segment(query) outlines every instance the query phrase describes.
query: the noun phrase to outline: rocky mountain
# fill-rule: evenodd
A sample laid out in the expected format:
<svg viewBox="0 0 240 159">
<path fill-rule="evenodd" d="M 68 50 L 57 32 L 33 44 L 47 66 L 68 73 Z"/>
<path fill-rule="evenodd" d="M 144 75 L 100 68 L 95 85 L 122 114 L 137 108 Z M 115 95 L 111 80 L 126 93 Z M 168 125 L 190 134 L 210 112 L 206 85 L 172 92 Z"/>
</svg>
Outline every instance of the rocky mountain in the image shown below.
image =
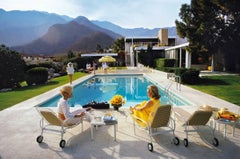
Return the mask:
<svg viewBox="0 0 240 159">
<path fill-rule="evenodd" d="M 0 44 L 6 44 L 4 45 L 11 47 L 9 46 L 23 45 L 28 43 L 38 38 L 46 33 L 49 27 L 55 24 L 63 24 L 68 22 L 72 19 L 70 17 L 57 15 L 58 14 L 51 14 L 46 12 L 32 11 L 6 11 L 2 9 L 0 9 Z"/>
<path fill-rule="evenodd" d="M 101 32 L 105 33 L 115 39 L 121 36 L 122 36 L 122 34 L 118 34 L 117 32 L 112 31 L 108 28 L 102 27 L 98 25 L 96 25 L 91 21 L 89 21 L 86 17 L 82 16 L 80 16 L 74 19 L 74 21 L 75 21 L 82 25 L 86 26 L 91 29 Z"/>
<path fill-rule="evenodd" d="M 80 51 L 94 51 L 96 47 L 96 44 L 100 44 L 103 48 L 109 46 L 113 43 L 114 39 L 114 38 L 110 36 L 105 33 L 98 31 L 102 29 L 101 28 L 97 29 L 92 28 L 96 26 L 92 26 L 92 27 L 84 25 L 84 23 L 80 23 L 80 25 L 77 21 L 79 20 L 74 20 L 70 22 L 65 24 L 56 24 L 50 27 L 48 31 L 45 35 L 38 39 L 26 45 L 11 48 L 22 53 L 29 54 L 36 54 L 51 55 L 63 53 L 69 51 L 67 50 Z M 116 33 L 115 36 L 117 37 Z"/>
<path fill-rule="evenodd" d="M 92 34 L 90 35 L 92 36 L 87 36 L 76 42 L 70 46 L 67 50 L 71 50 L 70 49 L 74 51 L 82 50 L 83 51 L 88 50 L 90 52 L 95 52 L 97 44 L 100 44 L 102 48 L 110 47 L 115 39 L 112 38 L 108 35 L 104 33 L 100 32 L 96 32 Z"/>
</svg>

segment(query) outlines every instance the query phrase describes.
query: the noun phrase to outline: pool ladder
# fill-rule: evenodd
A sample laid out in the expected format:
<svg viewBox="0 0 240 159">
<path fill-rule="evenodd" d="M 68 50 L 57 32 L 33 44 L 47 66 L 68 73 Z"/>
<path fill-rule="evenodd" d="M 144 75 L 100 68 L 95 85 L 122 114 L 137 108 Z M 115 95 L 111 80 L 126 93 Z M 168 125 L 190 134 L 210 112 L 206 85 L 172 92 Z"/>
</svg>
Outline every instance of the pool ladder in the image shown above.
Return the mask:
<svg viewBox="0 0 240 159">
<path fill-rule="evenodd" d="M 169 73 L 167 76 L 167 77 L 169 80 L 169 81 L 165 88 L 165 91 L 169 91 L 170 88 L 175 81 L 176 85 L 176 90 L 181 91 L 181 77 L 176 75 L 172 73 Z"/>
<path fill-rule="evenodd" d="M 172 95 L 174 94 L 169 91 L 174 82 L 176 83 L 176 90 L 181 91 L 181 77 L 179 76 L 174 75 L 176 74 L 171 73 L 167 75 L 167 76 L 169 80 L 169 81 L 164 90 L 166 95 L 169 100 L 169 102 L 170 102 L 174 103 L 173 99 L 175 99 L 171 96 L 174 96 Z"/>
</svg>

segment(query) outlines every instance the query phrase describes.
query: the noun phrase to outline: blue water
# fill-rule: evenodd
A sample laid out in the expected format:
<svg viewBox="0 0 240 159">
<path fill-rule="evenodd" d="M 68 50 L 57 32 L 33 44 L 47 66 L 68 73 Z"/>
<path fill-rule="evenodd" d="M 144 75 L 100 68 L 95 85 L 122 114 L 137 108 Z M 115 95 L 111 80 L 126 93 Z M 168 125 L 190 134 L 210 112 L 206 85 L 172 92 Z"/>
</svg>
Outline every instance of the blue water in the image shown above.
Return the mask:
<svg viewBox="0 0 240 159">
<path fill-rule="evenodd" d="M 148 100 L 147 92 L 147 86 L 153 84 L 153 83 L 142 75 L 101 75 L 103 76 L 97 75 L 85 81 L 80 83 L 74 87 L 73 93 L 73 97 L 69 101 L 69 105 L 74 106 L 85 105 L 93 100 L 97 102 L 102 102 L 107 101 L 108 103 L 114 95 L 119 94 L 123 96 L 126 101 L 126 103 L 123 107 L 133 106 L 145 100 Z M 192 105 L 184 99 L 182 99 L 175 95 L 171 95 L 171 101 L 165 94 L 162 88 L 158 84 L 159 92 L 161 96 L 161 104 L 171 104 L 177 106 L 188 105 Z M 59 95 L 47 101 L 39 106 L 46 107 L 57 107 L 57 102 L 61 96 Z"/>
</svg>

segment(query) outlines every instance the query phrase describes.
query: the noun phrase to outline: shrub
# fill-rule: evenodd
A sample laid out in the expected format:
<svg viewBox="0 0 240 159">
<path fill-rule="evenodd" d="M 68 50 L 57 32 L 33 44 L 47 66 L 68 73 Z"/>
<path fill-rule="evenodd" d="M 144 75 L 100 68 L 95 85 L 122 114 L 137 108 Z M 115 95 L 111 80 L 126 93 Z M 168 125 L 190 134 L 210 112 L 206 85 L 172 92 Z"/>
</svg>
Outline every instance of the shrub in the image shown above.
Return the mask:
<svg viewBox="0 0 240 159">
<path fill-rule="evenodd" d="M 182 76 L 182 78 L 181 76 L 183 82 L 189 84 L 195 84 L 199 82 L 199 75 L 200 71 L 195 69 L 188 69 Z"/>
<path fill-rule="evenodd" d="M 200 71 L 196 69 L 188 69 L 184 68 L 180 68 L 175 70 L 175 75 L 177 75 L 181 77 L 181 79 L 182 83 L 189 84 L 196 84 L 199 80 L 199 75 Z"/>
<path fill-rule="evenodd" d="M 0 45 L 0 85 L 0 89 L 5 88 L 12 88 L 17 85 L 18 86 L 20 81 L 21 82 L 24 81 L 25 63 L 25 62 L 22 58 L 22 57 L 18 52 L 11 50 L 5 46 L 4 45 Z"/>
<path fill-rule="evenodd" d="M 27 71 L 26 80 L 26 81 L 28 85 L 37 84 L 43 84 L 47 82 L 48 78 L 48 72 L 47 68 L 41 67 L 36 67 L 34 68 L 33 68 Z"/>
<path fill-rule="evenodd" d="M 156 68 L 156 69 L 161 71 L 170 73 L 174 73 L 175 68 L 173 67 L 162 67 L 160 68 Z"/>
<path fill-rule="evenodd" d="M 159 58 L 155 60 L 156 66 L 157 69 L 160 70 L 165 71 L 166 70 L 166 72 L 170 72 L 168 71 L 169 69 L 171 73 L 172 70 L 170 68 L 174 67 L 175 63 L 175 59 L 167 59 L 163 58 Z M 166 67 L 167 69 L 165 69 Z"/>
<path fill-rule="evenodd" d="M 55 65 L 51 62 L 42 62 L 44 63 L 32 64 L 28 64 L 27 66 L 27 70 L 37 67 L 43 67 L 47 68 L 51 68 Z"/>
<path fill-rule="evenodd" d="M 174 59 L 165 59 L 165 66 L 163 67 L 174 67 L 175 65 L 176 60 Z"/>
<path fill-rule="evenodd" d="M 185 68 L 177 68 L 176 70 L 175 68 L 175 72 L 174 70 L 175 75 L 179 76 L 183 76 L 181 75 L 187 71 L 187 69 Z"/>
</svg>

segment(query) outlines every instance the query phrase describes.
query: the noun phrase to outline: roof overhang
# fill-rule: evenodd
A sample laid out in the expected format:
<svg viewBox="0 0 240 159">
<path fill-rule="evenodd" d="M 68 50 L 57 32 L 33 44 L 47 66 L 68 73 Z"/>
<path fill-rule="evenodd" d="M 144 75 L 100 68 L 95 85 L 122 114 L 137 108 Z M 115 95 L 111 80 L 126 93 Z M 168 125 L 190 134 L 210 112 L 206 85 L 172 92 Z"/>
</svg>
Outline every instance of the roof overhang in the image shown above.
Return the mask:
<svg viewBox="0 0 240 159">
<path fill-rule="evenodd" d="M 185 43 L 171 47 L 166 48 L 165 51 L 167 51 L 181 48 L 185 47 L 189 45 L 189 41 L 188 43 Z"/>
<path fill-rule="evenodd" d="M 81 57 L 95 57 L 108 56 L 118 56 L 118 54 L 116 53 L 90 53 L 86 54 L 81 54 Z"/>
<path fill-rule="evenodd" d="M 152 50 L 166 50 L 164 49 L 169 48 L 169 46 L 154 46 L 153 45 Z M 147 46 L 138 46 L 140 47 L 135 47 L 135 49 L 136 51 L 147 50 Z"/>
</svg>

